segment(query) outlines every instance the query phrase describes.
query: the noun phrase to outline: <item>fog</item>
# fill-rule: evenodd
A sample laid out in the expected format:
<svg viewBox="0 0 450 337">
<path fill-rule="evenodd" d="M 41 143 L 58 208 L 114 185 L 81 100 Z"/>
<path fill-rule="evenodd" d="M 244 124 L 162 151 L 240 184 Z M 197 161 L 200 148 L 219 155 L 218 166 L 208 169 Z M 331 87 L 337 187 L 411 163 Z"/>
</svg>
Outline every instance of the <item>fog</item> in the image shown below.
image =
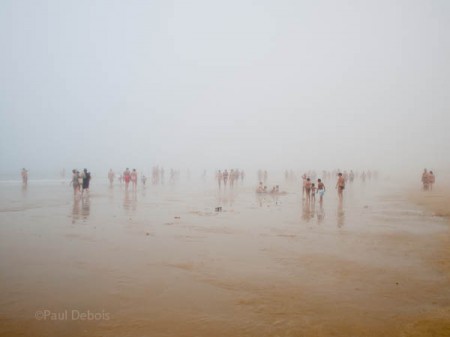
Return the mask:
<svg viewBox="0 0 450 337">
<path fill-rule="evenodd" d="M 102 170 L 130 167 L 147 169 L 154 165 L 169 167 L 212 170 L 217 168 L 270 169 L 301 168 L 324 169 L 342 168 L 394 170 L 405 169 L 420 173 L 423 168 L 450 169 L 450 94 L 450 1 L 325 1 L 261 0 L 197 1 L 89 0 L 65 1 L 1 0 L 0 8 L 0 172 L 18 172 L 23 167 L 36 171 L 83 168 Z"/>
</svg>

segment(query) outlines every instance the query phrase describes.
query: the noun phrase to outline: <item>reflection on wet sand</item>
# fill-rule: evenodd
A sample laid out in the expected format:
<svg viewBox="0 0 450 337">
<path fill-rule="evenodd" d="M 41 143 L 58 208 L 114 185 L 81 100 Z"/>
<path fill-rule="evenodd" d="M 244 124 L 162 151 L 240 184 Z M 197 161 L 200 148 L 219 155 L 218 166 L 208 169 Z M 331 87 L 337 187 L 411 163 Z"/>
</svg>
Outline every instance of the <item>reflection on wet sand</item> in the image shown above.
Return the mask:
<svg viewBox="0 0 450 337">
<path fill-rule="evenodd" d="M 216 196 L 216 202 L 218 206 L 217 207 L 225 206 L 232 207 L 235 200 L 237 196 L 237 192 L 236 192 L 232 189 L 225 189 L 217 191 Z"/>
<path fill-rule="evenodd" d="M 23 184 L 21 189 L 22 193 L 22 197 L 25 198 L 27 195 L 28 184 Z"/>
<path fill-rule="evenodd" d="M 274 205 L 279 205 L 280 201 L 279 200 L 280 195 L 279 194 L 267 193 L 255 193 L 256 202 L 260 207 Z"/>
<path fill-rule="evenodd" d="M 127 188 L 124 193 L 124 197 L 123 206 L 125 210 L 130 211 L 136 211 L 137 205 L 137 192 L 136 190 L 132 190 L 131 193 Z M 130 196 L 131 194 L 131 198 Z"/>
<path fill-rule="evenodd" d="M 317 223 L 320 224 L 323 222 L 325 216 L 325 212 L 323 207 L 323 203 L 319 203 L 319 211 L 317 213 Z"/>
<path fill-rule="evenodd" d="M 81 219 L 85 222 L 87 220 L 90 214 L 90 199 L 89 195 L 84 195 L 86 196 L 76 196 L 73 198 L 72 211 L 72 224 L 76 223 L 77 221 Z"/>
<path fill-rule="evenodd" d="M 81 198 L 81 215 L 83 218 L 83 220 L 85 220 L 89 217 L 90 213 L 90 199 L 89 195 L 88 195 Z"/>
<path fill-rule="evenodd" d="M 112 202 L 115 198 L 114 199 L 115 195 L 114 185 L 109 185 L 108 188 L 108 193 L 107 193 L 109 201 Z"/>
<path fill-rule="evenodd" d="M 310 203 L 303 200 L 302 205 L 302 219 L 307 222 L 309 222 L 310 218 L 310 213 L 311 215 L 310 208 Z"/>
<path fill-rule="evenodd" d="M 341 228 L 344 226 L 345 222 L 345 213 L 343 205 L 343 201 L 341 200 L 338 201 L 337 214 L 337 225 L 340 229 Z"/>
<path fill-rule="evenodd" d="M 73 198 L 72 215 L 72 224 L 76 223 L 76 221 L 80 219 L 80 212 L 81 214 L 80 205 L 80 198 L 75 197 Z"/>
<path fill-rule="evenodd" d="M 301 217 L 303 221 L 308 222 L 312 219 L 317 218 L 317 224 L 322 224 L 325 218 L 325 212 L 324 208 L 323 203 L 319 203 L 317 211 L 316 209 L 317 207 L 315 202 L 308 202 L 307 200 L 303 200 L 302 205 L 302 217 Z M 338 227 L 343 227 L 345 219 L 344 215 L 345 215 L 343 207 L 342 202 L 338 202 L 337 217 L 337 223 Z"/>
</svg>

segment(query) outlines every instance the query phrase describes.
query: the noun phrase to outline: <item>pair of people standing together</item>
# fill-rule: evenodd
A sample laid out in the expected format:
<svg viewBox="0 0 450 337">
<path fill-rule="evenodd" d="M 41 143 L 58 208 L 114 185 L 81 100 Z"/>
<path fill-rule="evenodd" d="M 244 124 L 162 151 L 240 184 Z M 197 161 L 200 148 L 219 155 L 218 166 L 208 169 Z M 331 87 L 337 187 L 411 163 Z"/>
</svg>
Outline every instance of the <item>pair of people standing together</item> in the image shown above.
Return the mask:
<svg viewBox="0 0 450 337">
<path fill-rule="evenodd" d="M 128 187 L 131 180 L 132 184 L 133 189 L 136 189 L 137 185 L 137 181 L 138 175 L 136 169 L 133 169 L 131 172 L 128 167 L 126 169 L 123 174 L 123 178 L 125 182 L 126 189 L 128 189 Z"/>
<path fill-rule="evenodd" d="M 86 170 L 88 169 L 84 169 L 82 173 L 74 169 L 72 172 L 73 173 L 71 182 L 74 190 L 74 195 L 75 195 L 81 190 L 82 194 L 84 191 L 88 192 L 89 190 L 89 186 L 91 178 L 91 174 Z"/>
</svg>

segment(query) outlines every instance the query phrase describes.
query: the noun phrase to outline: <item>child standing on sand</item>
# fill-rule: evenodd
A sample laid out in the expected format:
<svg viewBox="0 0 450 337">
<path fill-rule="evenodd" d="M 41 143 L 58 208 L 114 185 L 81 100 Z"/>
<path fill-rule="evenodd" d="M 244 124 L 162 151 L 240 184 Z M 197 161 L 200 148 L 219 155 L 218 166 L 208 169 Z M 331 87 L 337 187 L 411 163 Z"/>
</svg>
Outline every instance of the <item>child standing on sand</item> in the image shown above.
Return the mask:
<svg viewBox="0 0 450 337">
<path fill-rule="evenodd" d="M 311 201 L 314 202 L 315 202 L 315 200 L 316 188 L 314 183 L 312 183 L 311 186 Z"/>
</svg>

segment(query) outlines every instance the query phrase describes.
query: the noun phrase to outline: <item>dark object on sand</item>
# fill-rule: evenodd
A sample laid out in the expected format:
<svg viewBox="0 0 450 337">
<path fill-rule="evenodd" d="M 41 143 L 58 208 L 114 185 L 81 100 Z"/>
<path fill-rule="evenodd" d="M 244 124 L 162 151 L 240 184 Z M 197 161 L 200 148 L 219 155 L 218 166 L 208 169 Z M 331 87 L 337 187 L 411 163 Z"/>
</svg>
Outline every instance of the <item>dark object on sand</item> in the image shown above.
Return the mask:
<svg viewBox="0 0 450 337">
<path fill-rule="evenodd" d="M 216 207 L 215 210 L 217 212 L 221 212 L 222 211 L 222 207 Z"/>
</svg>

